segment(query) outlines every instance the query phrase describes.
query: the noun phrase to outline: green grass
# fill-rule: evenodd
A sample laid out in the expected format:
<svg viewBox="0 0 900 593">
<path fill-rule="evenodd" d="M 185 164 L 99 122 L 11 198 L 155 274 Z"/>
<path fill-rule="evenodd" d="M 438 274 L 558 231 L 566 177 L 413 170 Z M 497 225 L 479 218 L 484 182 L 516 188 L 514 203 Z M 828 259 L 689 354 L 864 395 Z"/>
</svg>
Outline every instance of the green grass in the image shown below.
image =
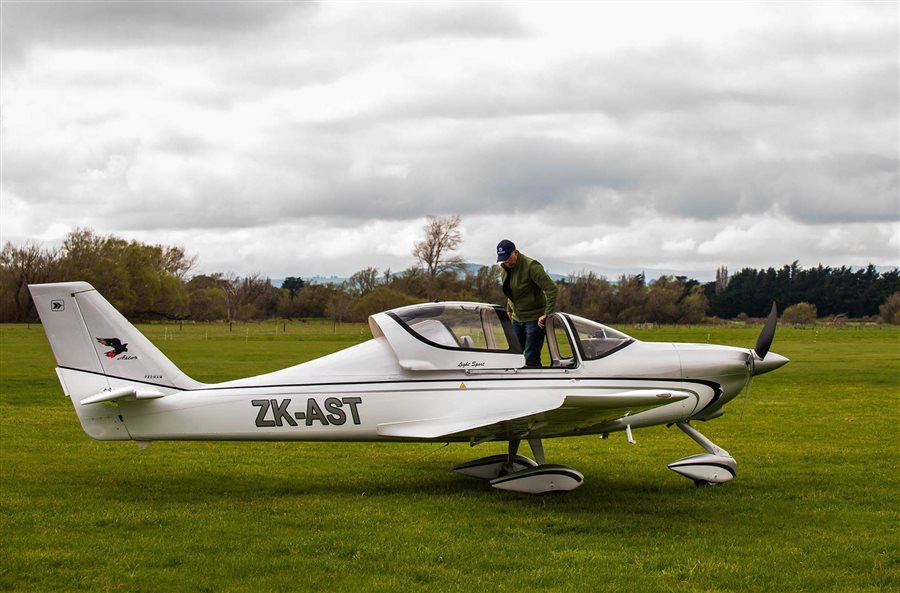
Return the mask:
<svg viewBox="0 0 900 593">
<path fill-rule="evenodd" d="M 19 591 L 668 591 L 676 592 L 723 591 L 898 591 L 899 514 L 898 495 L 900 327 L 779 328 L 773 350 L 792 359 L 788 367 L 756 379 L 750 399 L 731 403 L 725 415 L 700 429 L 739 460 L 738 478 L 724 486 L 697 489 L 664 465 L 701 449 L 677 429 L 654 428 L 635 431 L 637 446 L 628 445 L 622 435 L 546 441 L 548 460 L 577 467 L 587 477 L 584 486 L 566 495 L 534 497 L 502 492 L 448 471 L 453 464 L 502 451 L 504 446 L 314 443 L 156 443 L 142 452 L 132 443 L 100 443 L 85 437 L 53 374 L 54 361 L 40 326 L 6 325 L 0 333 L 0 590 Z M 141 329 L 187 373 L 202 381 L 216 381 L 284 367 L 368 339 L 365 325 L 279 324 L 245 326 L 145 325 Z M 753 346 L 759 326 L 700 326 L 626 331 L 640 338 Z"/>
</svg>

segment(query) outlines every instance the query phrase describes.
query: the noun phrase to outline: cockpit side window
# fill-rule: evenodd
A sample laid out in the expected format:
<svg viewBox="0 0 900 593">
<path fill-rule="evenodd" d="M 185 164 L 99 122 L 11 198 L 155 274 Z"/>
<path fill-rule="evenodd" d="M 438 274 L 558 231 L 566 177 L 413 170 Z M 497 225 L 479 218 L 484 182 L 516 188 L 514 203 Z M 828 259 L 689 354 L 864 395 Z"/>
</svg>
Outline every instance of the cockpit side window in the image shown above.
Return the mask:
<svg viewBox="0 0 900 593">
<path fill-rule="evenodd" d="M 577 335 L 577 343 L 582 356 L 586 360 L 593 360 L 607 356 L 634 342 L 633 338 L 619 331 L 598 323 L 572 315 L 567 315 L 569 320 Z"/>
<path fill-rule="evenodd" d="M 493 307 L 485 306 L 457 304 L 436 304 L 429 306 L 401 309 L 388 313 L 415 337 L 431 345 L 447 349 L 500 352 L 509 353 L 521 353 L 521 349 L 514 337 L 510 322 L 504 311 Z"/>
</svg>

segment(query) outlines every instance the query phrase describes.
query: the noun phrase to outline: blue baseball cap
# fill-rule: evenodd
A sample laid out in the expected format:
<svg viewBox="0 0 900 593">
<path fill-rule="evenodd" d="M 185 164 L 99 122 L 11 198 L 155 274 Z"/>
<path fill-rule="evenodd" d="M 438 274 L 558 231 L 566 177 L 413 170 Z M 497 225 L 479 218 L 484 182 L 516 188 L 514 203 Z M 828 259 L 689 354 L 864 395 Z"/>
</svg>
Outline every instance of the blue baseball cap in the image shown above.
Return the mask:
<svg viewBox="0 0 900 593">
<path fill-rule="evenodd" d="M 497 246 L 497 262 L 503 262 L 507 260 L 516 249 L 515 243 L 507 239 L 503 239 Z"/>
</svg>

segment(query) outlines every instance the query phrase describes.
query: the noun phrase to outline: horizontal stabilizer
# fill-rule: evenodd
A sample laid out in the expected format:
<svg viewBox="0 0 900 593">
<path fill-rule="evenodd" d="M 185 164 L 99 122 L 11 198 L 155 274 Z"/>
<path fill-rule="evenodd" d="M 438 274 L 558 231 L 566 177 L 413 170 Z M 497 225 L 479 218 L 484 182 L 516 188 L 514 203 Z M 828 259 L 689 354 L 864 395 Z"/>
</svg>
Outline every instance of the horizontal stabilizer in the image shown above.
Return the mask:
<svg viewBox="0 0 900 593">
<path fill-rule="evenodd" d="M 130 399 L 140 400 L 147 399 L 156 399 L 166 396 L 161 392 L 153 390 L 138 390 L 133 386 L 122 387 L 122 388 L 102 390 L 96 394 L 81 400 L 79 405 L 86 405 L 103 402 Z"/>
</svg>

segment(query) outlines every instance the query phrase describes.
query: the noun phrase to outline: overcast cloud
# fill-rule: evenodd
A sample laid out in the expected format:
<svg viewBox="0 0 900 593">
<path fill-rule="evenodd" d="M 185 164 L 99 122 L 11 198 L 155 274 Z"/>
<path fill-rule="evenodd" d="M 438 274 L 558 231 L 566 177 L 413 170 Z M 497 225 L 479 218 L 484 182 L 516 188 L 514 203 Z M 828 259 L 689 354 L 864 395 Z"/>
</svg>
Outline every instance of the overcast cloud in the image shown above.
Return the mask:
<svg viewBox="0 0 900 593">
<path fill-rule="evenodd" d="M 900 6 L 896 3 L 508 3 L 60 2 L 2 2 L 0 228 L 3 240 L 56 243 L 77 226 L 148 242 L 183 245 L 200 259 L 197 271 L 261 272 L 270 276 L 348 274 L 368 266 L 400 270 L 413 263 L 411 251 L 427 215 L 460 215 L 464 233 L 463 256 L 469 261 L 490 264 L 497 240 L 507 237 L 560 275 L 588 268 L 607 273 L 661 268 L 710 277 L 719 265 L 742 266 L 900 264 Z"/>
</svg>

